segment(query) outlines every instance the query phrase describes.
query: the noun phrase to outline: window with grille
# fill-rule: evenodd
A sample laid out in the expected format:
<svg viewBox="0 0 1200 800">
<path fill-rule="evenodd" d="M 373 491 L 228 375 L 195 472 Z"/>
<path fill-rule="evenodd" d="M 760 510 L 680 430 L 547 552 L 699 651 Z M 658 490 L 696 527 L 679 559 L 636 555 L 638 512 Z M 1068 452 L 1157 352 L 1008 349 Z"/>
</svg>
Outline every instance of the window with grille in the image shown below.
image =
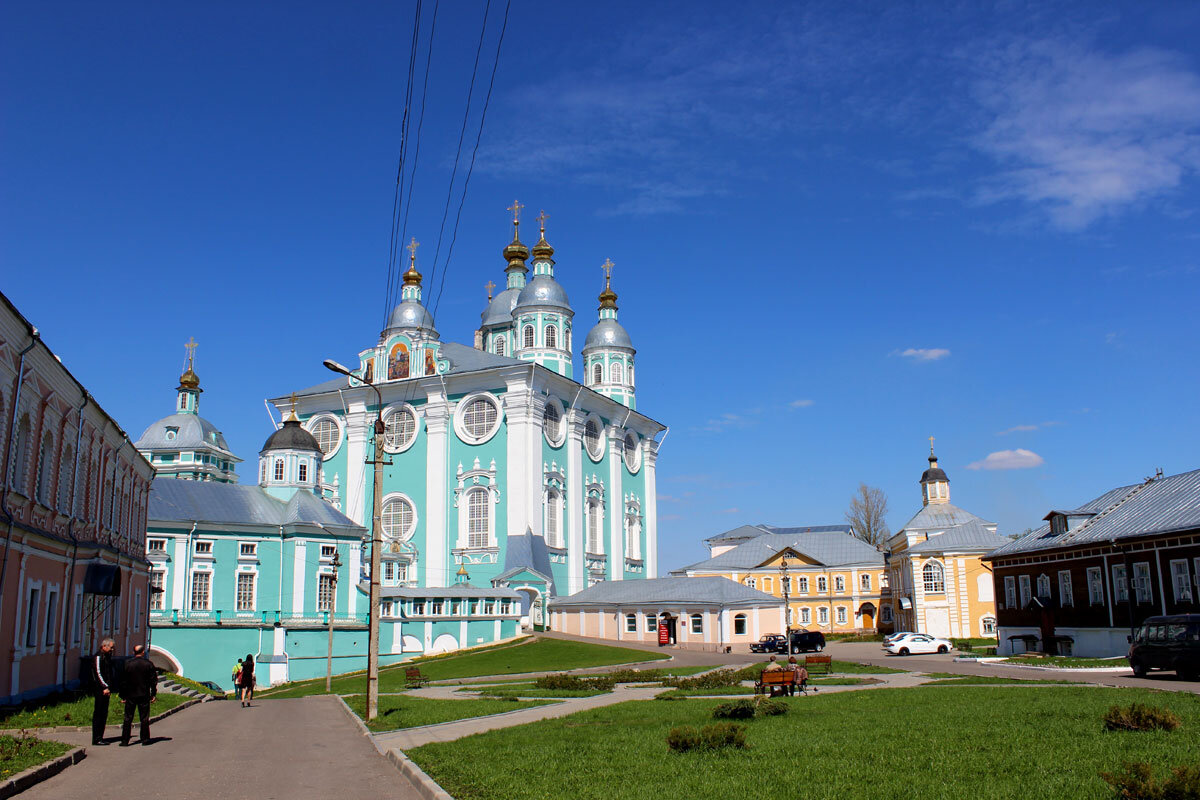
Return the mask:
<svg viewBox="0 0 1200 800">
<path fill-rule="evenodd" d="M 994 636 L 996 633 L 996 617 L 986 616 L 981 621 L 981 633 L 986 636 Z"/>
<path fill-rule="evenodd" d="M 444 602 L 440 599 L 431 600 L 430 607 L 430 614 L 433 616 L 442 616 L 443 614 Z"/>
<path fill-rule="evenodd" d="M 845 590 L 845 581 L 844 577 L 839 575 L 840 576 L 835 576 L 835 591 L 842 594 Z"/>
<path fill-rule="evenodd" d="M 383 579 L 385 583 L 390 584 L 395 581 L 395 562 L 389 561 L 383 563 Z"/>
<path fill-rule="evenodd" d="M 549 545 L 553 547 L 560 547 L 560 507 L 561 497 L 556 490 L 551 490 L 547 493 L 546 506 L 546 538 Z"/>
<path fill-rule="evenodd" d="M 597 385 L 603 382 L 603 366 L 598 363 L 593 366 L 592 373 L 592 381 L 593 385 Z"/>
<path fill-rule="evenodd" d="M 1005 602 L 1007 608 L 1012 609 L 1017 608 L 1016 581 L 1013 576 L 1007 576 L 1004 578 L 1005 592 Z"/>
<path fill-rule="evenodd" d="M 253 611 L 255 603 L 255 582 L 256 574 L 252 572 L 237 572 L 236 597 L 236 611 Z"/>
<path fill-rule="evenodd" d="M 610 366 L 610 382 L 616 384 L 623 384 L 623 372 L 622 365 L 618 363 L 615 363 Z"/>
<path fill-rule="evenodd" d="M 488 491 L 479 489 L 468 492 L 467 501 L 468 520 L 467 533 L 467 547 L 472 548 L 481 548 L 486 547 L 490 544 L 489 525 Z"/>
<path fill-rule="evenodd" d="M 159 538 L 152 538 L 147 540 L 147 551 L 150 553 L 156 553 L 160 554 L 165 552 L 165 548 L 166 540 Z"/>
<path fill-rule="evenodd" d="M 755 589 L 757 582 L 755 577 L 747 577 L 743 579 L 743 583 L 749 588 Z"/>
<path fill-rule="evenodd" d="M 587 528 L 587 551 L 591 553 L 599 553 L 603 552 L 601 548 L 600 513 L 601 509 L 599 500 L 591 499 L 588 503 Z"/>
<path fill-rule="evenodd" d="M 1073 595 L 1071 575 L 1070 571 L 1059 571 L 1058 576 L 1060 600 L 1060 605 L 1065 606 L 1073 606 Z"/>
<path fill-rule="evenodd" d="M 303 461 L 298 465 L 298 478 L 299 482 L 307 482 L 308 478 L 308 463 Z"/>
<path fill-rule="evenodd" d="M 653 613 L 647 613 L 645 619 L 645 632 L 657 632 L 658 622 L 657 615 Z"/>
<path fill-rule="evenodd" d="M 523 346 L 527 348 L 532 348 L 534 345 L 534 329 L 532 325 L 526 325 L 523 330 Z"/>
<path fill-rule="evenodd" d="M 1127 573 L 1124 565 L 1112 565 L 1112 571 L 1113 593 L 1117 602 L 1128 602 L 1128 594 Z"/>
<path fill-rule="evenodd" d="M 1140 604 L 1147 604 L 1153 602 L 1149 563 L 1134 563 L 1133 575 L 1134 573 L 1134 585 L 1136 602 Z"/>
<path fill-rule="evenodd" d="M 206 571 L 193 572 L 192 579 L 191 610 L 198 611 L 208 611 L 211 607 L 210 595 L 211 583 L 211 573 Z"/>
<path fill-rule="evenodd" d="M 284 477 L 284 463 L 282 459 L 276 459 L 274 465 L 274 480 L 278 481 L 282 481 Z"/>
<path fill-rule="evenodd" d="M 1103 604 L 1104 600 L 1102 568 L 1098 567 L 1090 567 L 1087 572 L 1089 603 L 1094 605 L 1099 604 Z"/>
<path fill-rule="evenodd" d="M 323 573 L 318 576 L 317 607 L 317 612 L 328 612 L 332 610 L 335 581 L 335 575 L 327 573 Z"/>
<path fill-rule="evenodd" d="M 1049 599 L 1051 596 L 1050 579 L 1048 575 L 1042 574 L 1037 577 L 1037 597 L 1045 599 Z"/>
<path fill-rule="evenodd" d="M 336 422 L 330 418 L 324 417 L 316 421 L 310 428 L 310 432 L 316 440 L 323 454 L 327 456 L 336 449 L 340 440 L 340 429 Z"/>
<path fill-rule="evenodd" d="M 924 589 L 925 593 L 943 593 L 945 590 L 944 579 L 944 570 L 941 564 L 937 562 L 932 561 L 925 564 L 922 570 Z"/>
<path fill-rule="evenodd" d="M 200 555 L 211 555 L 213 551 L 213 542 L 209 541 L 197 541 L 195 544 L 195 554 Z"/>
<path fill-rule="evenodd" d="M 503 336 L 497 336 L 494 341 L 494 351 L 497 355 L 504 356 L 506 348 L 506 343 Z"/>
<path fill-rule="evenodd" d="M 807 594 L 809 591 L 809 581 L 807 577 L 800 577 L 798 580 L 799 593 L 803 594 Z"/>
<path fill-rule="evenodd" d="M 482 440 L 492 433 L 498 418 L 498 411 L 496 407 L 488 398 L 479 397 L 470 401 L 464 410 L 462 416 L 462 427 L 467 436 L 475 440 Z"/>
<path fill-rule="evenodd" d="M 414 509 L 408 500 L 404 498 L 391 498 L 384 503 L 382 511 L 382 526 L 384 535 L 390 540 L 407 540 L 411 535 L 415 519 Z"/>
<path fill-rule="evenodd" d="M 636 472 L 640 464 L 640 451 L 636 434 L 630 433 L 625 436 L 623 443 L 623 455 L 626 467 L 631 472 Z"/>
<path fill-rule="evenodd" d="M 807 607 L 802 607 L 800 610 L 800 621 L 802 625 L 806 625 L 811 623 L 811 610 Z"/>
<path fill-rule="evenodd" d="M 556 403 L 548 403 L 545 408 L 543 418 L 544 433 L 548 442 L 553 445 L 559 443 L 562 431 L 562 415 Z"/>
<path fill-rule="evenodd" d="M 553 325 L 548 325 L 545 330 L 545 346 L 548 348 L 557 348 L 557 328 Z"/>
<path fill-rule="evenodd" d="M 1188 563 L 1185 559 L 1170 561 L 1170 570 L 1174 599 L 1176 603 L 1190 603 L 1192 599 L 1192 594 Z"/>
<path fill-rule="evenodd" d="M 860 587 L 862 591 L 871 591 L 871 574 L 860 574 Z"/>
<path fill-rule="evenodd" d="M 626 518 L 626 548 L 625 553 L 628 558 L 637 558 L 639 551 L 640 526 L 636 517 L 631 516 Z"/>
<path fill-rule="evenodd" d="M 836 622 L 843 625 L 847 623 L 847 611 L 845 607 L 837 607 L 836 612 Z"/>
<path fill-rule="evenodd" d="M 828 624 L 828 609 L 825 607 L 820 607 L 818 610 L 818 622 L 821 624 Z"/>
<path fill-rule="evenodd" d="M 150 606 L 152 610 L 162 610 L 164 607 L 164 597 L 165 573 L 161 571 L 152 571 L 150 574 L 150 585 L 151 589 L 150 598 Z"/>
<path fill-rule="evenodd" d="M 599 459 L 602 454 L 602 445 L 600 425 L 595 419 L 589 419 L 585 425 L 584 440 L 586 448 L 593 459 Z"/>
<path fill-rule="evenodd" d="M 817 591 L 822 594 L 827 593 L 828 587 L 827 578 L 824 576 L 819 576 L 817 579 Z"/>
<path fill-rule="evenodd" d="M 633 633 L 637 633 L 637 619 L 636 614 L 630 613 L 625 615 L 625 628 L 626 632 Z"/>
<path fill-rule="evenodd" d="M 385 419 L 385 448 L 394 452 L 402 450 L 410 446 L 415 438 L 417 430 L 416 418 L 414 413 L 409 408 L 399 408 L 392 413 Z"/>
</svg>

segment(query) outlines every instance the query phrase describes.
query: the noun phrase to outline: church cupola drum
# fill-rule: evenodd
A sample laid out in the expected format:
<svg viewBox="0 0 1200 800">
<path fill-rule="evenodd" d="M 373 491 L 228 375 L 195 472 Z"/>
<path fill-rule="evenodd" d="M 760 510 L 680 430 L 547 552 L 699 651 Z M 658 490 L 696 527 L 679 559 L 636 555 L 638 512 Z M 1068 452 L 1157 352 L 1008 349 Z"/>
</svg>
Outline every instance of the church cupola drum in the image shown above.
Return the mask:
<svg viewBox="0 0 1200 800">
<path fill-rule="evenodd" d="M 602 268 L 605 273 L 605 288 L 599 296 L 599 320 L 587 335 L 582 352 L 585 372 L 584 383 L 596 391 L 615 400 L 632 409 L 636 408 L 634 385 L 634 357 L 636 352 L 627 331 L 617 320 L 617 294 L 611 289 L 611 277 L 614 264 L 607 258 Z"/>
<path fill-rule="evenodd" d="M 302 427 L 296 415 L 293 399 L 293 408 L 283 425 L 268 438 L 260 452 L 259 485 L 270 494 L 283 500 L 288 500 L 299 491 L 321 494 L 321 474 L 323 454 L 319 443 L 312 433 Z"/>
<path fill-rule="evenodd" d="M 540 238 L 531 251 L 533 262 L 533 276 L 521 290 L 513 309 L 515 344 L 514 356 L 521 360 L 532 361 L 569 378 L 573 377 L 572 352 L 571 342 L 573 314 L 566 291 L 554 277 L 554 248 L 545 240 L 545 222 L 548 217 L 543 211 L 539 216 Z M 521 206 L 514 203 L 514 225 Z"/>
</svg>

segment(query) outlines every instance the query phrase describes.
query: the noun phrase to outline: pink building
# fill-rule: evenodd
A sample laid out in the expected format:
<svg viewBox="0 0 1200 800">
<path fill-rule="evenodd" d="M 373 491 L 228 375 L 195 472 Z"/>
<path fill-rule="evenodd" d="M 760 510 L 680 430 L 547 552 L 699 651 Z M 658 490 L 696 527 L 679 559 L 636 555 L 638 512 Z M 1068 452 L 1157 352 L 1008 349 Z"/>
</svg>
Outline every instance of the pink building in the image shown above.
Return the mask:
<svg viewBox="0 0 1200 800">
<path fill-rule="evenodd" d="M 81 656 L 95 651 L 102 637 L 114 638 L 119 655 L 148 640 L 148 563 L 145 559 L 146 514 L 153 467 L 136 451 L 127 435 L 68 371 L 4 294 L 0 294 L 0 548 L 0 640 L 7 657 L 7 668 L 0 673 L 0 703 L 11 703 L 54 691 L 79 681 Z"/>
</svg>

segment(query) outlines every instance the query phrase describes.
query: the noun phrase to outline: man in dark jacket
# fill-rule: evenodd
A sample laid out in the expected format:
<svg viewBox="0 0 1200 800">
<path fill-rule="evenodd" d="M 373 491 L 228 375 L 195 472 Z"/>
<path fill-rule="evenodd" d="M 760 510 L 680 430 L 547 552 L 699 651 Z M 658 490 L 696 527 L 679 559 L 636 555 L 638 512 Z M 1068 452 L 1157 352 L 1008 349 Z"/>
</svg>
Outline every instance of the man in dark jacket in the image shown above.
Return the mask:
<svg viewBox="0 0 1200 800">
<path fill-rule="evenodd" d="M 95 699 L 92 723 L 92 744 L 98 746 L 109 744 L 103 739 L 108 715 L 111 694 L 115 689 L 117 684 L 112 655 L 115 645 L 111 638 L 102 640 L 99 653 L 90 659 L 90 677 Z"/>
<path fill-rule="evenodd" d="M 131 730 L 135 706 L 138 712 L 140 727 L 140 741 L 142 745 L 150 745 L 150 705 L 156 698 L 158 677 L 156 668 L 145 656 L 145 649 L 143 645 L 135 645 L 133 657 L 126 662 L 121 687 L 121 699 L 125 706 L 124 711 L 121 746 L 130 746 Z"/>
</svg>

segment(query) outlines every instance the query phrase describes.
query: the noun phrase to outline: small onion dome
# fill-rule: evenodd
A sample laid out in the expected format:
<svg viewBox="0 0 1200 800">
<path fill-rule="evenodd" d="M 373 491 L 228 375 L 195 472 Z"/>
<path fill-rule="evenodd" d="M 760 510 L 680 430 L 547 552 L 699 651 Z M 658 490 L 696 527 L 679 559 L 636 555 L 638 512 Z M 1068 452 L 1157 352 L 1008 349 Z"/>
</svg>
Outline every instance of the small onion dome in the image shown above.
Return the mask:
<svg viewBox="0 0 1200 800">
<path fill-rule="evenodd" d="M 465 565 L 460 565 L 460 567 L 456 574 L 460 576 L 466 576 L 469 574 L 466 569 Z"/>
<path fill-rule="evenodd" d="M 180 382 L 179 389 L 195 390 L 199 390 L 199 379 L 197 375 L 190 366 L 180 375 Z"/>
<path fill-rule="evenodd" d="M 527 269 L 524 262 L 529 258 L 530 252 L 515 234 L 513 241 L 506 246 L 503 251 L 503 256 L 508 263 L 509 268 Z"/>
<path fill-rule="evenodd" d="M 422 275 L 415 269 L 415 260 L 410 263 L 410 267 L 403 274 L 403 283 L 407 286 L 420 286 L 422 279 Z"/>
<path fill-rule="evenodd" d="M 600 305 L 599 309 L 610 308 L 614 310 L 618 308 L 616 303 L 617 295 L 607 284 L 605 288 L 599 296 Z"/>
<path fill-rule="evenodd" d="M 937 457 L 932 454 L 927 458 L 931 466 L 922 474 L 920 483 L 935 482 L 941 481 L 949 483 L 948 475 L 937 465 Z"/>
<path fill-rule="evenodd" d="M 568 297 L 563 287 L 551 275 L 535 275 L 520 292 L 514 309 L 527 306 L 552 306 L 571 310 Z"/>
<path fill-rule="evenodd" d="M 532 249 L 532 254 L 535 261 L 552 261 L 552 257 L 554 253 L 554 249 L 545 239 L 543 230 L 542 235 Z"/>
<path fill-rule="evenodd" d="M 511 325 L 513 321 L 512 312 L 517 302 L 521 290 L 514 287 L 504 290 L 492 299 L 482 316 L 482 327 L 490 327 L 496 325 Z"/>
<path fill-rule="evenodd" d="M 283 426 L 274 432 L 266 441 L 260 453 L 276 450 L 304 450 L 322 453 L 320 446 L 314 436 L 303 428 L 297 419 L 289 419 L 284 422 Z"/>
</svg>

